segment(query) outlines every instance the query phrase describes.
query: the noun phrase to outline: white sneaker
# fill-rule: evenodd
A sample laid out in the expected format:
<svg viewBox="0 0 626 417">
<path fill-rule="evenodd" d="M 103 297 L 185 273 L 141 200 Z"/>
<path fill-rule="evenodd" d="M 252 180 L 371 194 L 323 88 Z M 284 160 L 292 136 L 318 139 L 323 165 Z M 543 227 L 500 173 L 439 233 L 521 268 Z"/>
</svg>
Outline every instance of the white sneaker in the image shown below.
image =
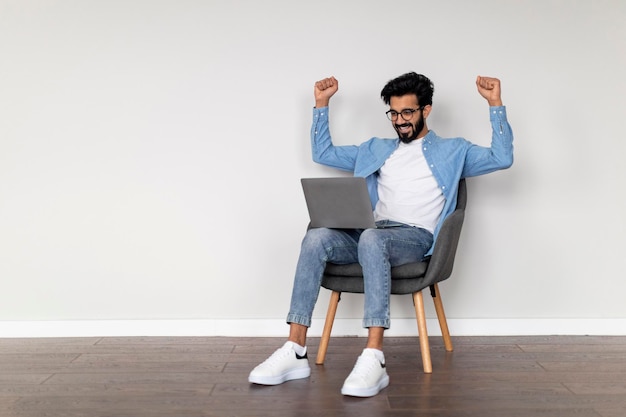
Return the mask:
<svg viewBox="0 0 626 417">
<path fill-rule="evenodd" d="M 372 349 L 365 349 L 358 359 L 352 371 L 345 381 L 341 391 L 343 395 L 362 397 L 370 397 L 376 395 L 389 384 L 389 378 L 384 363 L 379 361 Z"/>
<path fill-rule="evenodd" d="M 282 347 L 278 349 L 266 360 L 252 370 L 249 376 L 249 382 L 264 385 L 277 385 L 289 380 L 298 379 L 309 377 L 311 372 L 306 351 L 303 356 L 297 354 L 293 347 L 293 342 L 288 341 Z"/>
</svg>

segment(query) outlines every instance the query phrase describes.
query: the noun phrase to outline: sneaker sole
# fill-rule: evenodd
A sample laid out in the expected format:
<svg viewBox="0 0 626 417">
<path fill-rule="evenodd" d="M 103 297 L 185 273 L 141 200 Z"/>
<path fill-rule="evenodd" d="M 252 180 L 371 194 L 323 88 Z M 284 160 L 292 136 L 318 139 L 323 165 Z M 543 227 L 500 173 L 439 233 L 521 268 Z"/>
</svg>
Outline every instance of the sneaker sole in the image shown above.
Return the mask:
<svg viewBox="0 0 626 417">
<path fill-rule="evenodd" d="M 377 395 L 382 389 L 386 388 L 389 384 L 389 375 L 385 375 L 379 382 L 376 386 L 368 388 L 358 388 L 342 387 L 341 393 L 346 396 L 365 397 L 371 397 Z"/>
<path fill-rule="evenodd" d="M 302 368 L 292 370 L 284 374 L 276 376 L 258 376 L 250 375 L 248 381 L 252 383 L 263 385 L 277 385 L 281 384 L 290 380 L 301 379 L 306 378 L 310 376 L 311 371 L 310 367 Z"/>
</svg>

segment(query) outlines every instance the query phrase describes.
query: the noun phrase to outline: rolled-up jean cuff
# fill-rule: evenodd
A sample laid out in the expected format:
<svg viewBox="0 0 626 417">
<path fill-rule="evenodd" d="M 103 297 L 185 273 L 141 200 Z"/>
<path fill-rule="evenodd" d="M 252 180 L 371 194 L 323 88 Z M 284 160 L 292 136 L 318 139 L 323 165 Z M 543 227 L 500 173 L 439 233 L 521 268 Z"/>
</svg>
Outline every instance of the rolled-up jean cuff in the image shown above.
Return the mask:
<svg viewBox="0 0 626 417">
<path fill-rule="evenodd" d="M 390 320 L 374 319 L 364 319 L 363 322 L 363 326 L 364 328 L 375 327 L 382 327 L 385 329 L 389 329 L 390 325 Z"/>
<path fill-rule="evenodd" d="M 289 324 L 299 324 L 308 327 L 312 326 L 311 325 L 311 319 L 312 318 L 289 313 L 291 314 L 288 314 L 286 322 Z"/>
</svg>

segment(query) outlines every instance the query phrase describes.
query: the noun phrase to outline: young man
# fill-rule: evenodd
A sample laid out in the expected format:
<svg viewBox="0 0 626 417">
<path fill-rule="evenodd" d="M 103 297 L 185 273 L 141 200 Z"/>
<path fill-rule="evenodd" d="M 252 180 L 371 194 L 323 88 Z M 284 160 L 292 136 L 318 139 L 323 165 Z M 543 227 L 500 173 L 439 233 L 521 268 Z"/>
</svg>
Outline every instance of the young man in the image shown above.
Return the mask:
<svg viewBox="0 0 626 417">
<path fill-rule="evenodd" d="M 398 135 L 397 139 L 372 138 L 359 146 L 333 146 L 329 129 L 329 100 L 338 90 L 338 82 L 333 76 L 316 82 L 314 89 L 315 105 L 311 132 L 313 161 L 366 178 L 377 225 L 376 229 L 356 230 L 318 228 L 309 230 L 304 237 L 296 270 L 290 309 L 287 319 L 290 329 L 288 341 L 265 361 L 252 370 L 248 381 L 259 384 L 272 385 L 310 376 L 310 369 L 306 353 L 306 335 L 319 291 L 326 262 L 341 264 L 359 262 L 363 268 L 365 296 L 363 327 L 368 328 L 367 345 L 341 389 L 343 395 L 366 397 L 375 395 L 389 384 L 383 352 L 383 332 L 389 327 L 390 271 L 392 266 L 419 261 L 429 255 L 443 221 L 455 208 L 458 183 L 461 178 L 481 175 L 511 166 L 513 159 L 513 137 L 501 98 L 499 79 L 479 76 L 476 80 L 478 91 L 488 102 L 492 129 L 491 147 L 477 146 L 462 138 L 443 139 L 428 129 L 426 122 L 432 108 L 433 84 L 427 77 L 411 72 L 389 81 L 380 93 L 389 109 L 386 113 Z"/>
</svg>

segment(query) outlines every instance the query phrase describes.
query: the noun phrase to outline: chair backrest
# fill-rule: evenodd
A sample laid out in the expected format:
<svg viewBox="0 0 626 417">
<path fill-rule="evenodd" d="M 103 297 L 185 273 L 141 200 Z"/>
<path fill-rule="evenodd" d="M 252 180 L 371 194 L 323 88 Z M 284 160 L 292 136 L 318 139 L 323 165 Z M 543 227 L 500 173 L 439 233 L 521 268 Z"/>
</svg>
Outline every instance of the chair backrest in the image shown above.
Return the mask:
<svg viewBox="0 0 626 417">
<path fill-rule="evenodd" d="M 458 186 L 457 205 L 455 211 L 448 216 L 440 229 L 424 279 L 423 285 L 425 287 L 447 279 L 452 273 L 456 253 L 464 219 L 467 200 L 467 191 L 465 179 L 461 179 Z"/>
</svg>

